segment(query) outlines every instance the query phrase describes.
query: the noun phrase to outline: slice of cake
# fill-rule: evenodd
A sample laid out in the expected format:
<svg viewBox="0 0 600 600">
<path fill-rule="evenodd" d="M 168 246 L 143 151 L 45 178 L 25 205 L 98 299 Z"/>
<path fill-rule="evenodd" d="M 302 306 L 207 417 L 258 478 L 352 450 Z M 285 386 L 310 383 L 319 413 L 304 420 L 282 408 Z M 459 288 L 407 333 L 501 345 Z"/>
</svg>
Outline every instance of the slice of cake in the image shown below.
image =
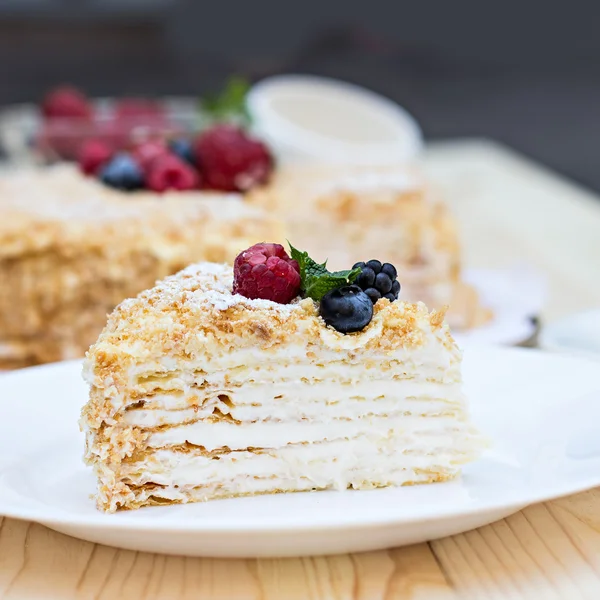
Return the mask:
<svg viewBox="0 0 600 600">
<path fill-rule="evenodd" d="M 444 321 L 444 311 L 430 312 L 423 303 L 411 304 L 396 300 L 398 294 L 394 267 L 379 263 L 380 278 L 374 285 L 395 291 L 375 302 L 355 282 L 362 276 L 361 268 L 333 273 L 294 249 L 291 258 L 277 244 L 260 244 L 237 256 L 234 267 L 210 263 L 195 264 L 116 308 L 85 361 L 84 376 L 90 387 L 90 397 L 82 413 L 81 425 L 86 435 L 85 459 L 98 476 L 97 506 L 104 511 L 268 493 L 351 488 L 361 489 L 443 481 L 456 477 L 462 465 L 478 456 L 481 443 L 468 418 L 461 382 L 461 356 Z"/>
<path fill-rule="evenodd" d="M 456 223 L 445 203 L 440 200 L 417 168 L 398 167 L 294 166 L 278 168 L 269 186 L 251 192 L 250 201 L 261 206 L 265 206 L 285 222 L 290 237 L 314 255 L 329 256 L 329 264 L 336 268 L 349 264 L 357 255 L 367 261 L 375 253 L 385 256 L 402 272 L 403 297 L 411 302 L 422 301 L 432 308 L 449 306 L 448 319 L 452 327 L 463 329 L 475 327 L 484 323 L 491 317 L 490 312 L 481 306 L 476 291 L 462 281 L 459 238 Z"/>
<path fill-rule="evenodd" d="M 120 302 L 189 264 L 201 260 L 231 262 L 240 250 L 263 239 L 284 239 L 279 222 L 259 208 L 249 206 L 240 194 L 223 194 L 200 191 L 175 191 L 159 194 L 144 190 L 125 192 L 103 185 L 99 180 L 81 175 L 74 165 L 63 164 L 55 167 L 23 169 L 3 173 L 0 182 L 0 368 L 10 368 L 82 356 L 106 323 L 106 315 Z"/>
</svg>

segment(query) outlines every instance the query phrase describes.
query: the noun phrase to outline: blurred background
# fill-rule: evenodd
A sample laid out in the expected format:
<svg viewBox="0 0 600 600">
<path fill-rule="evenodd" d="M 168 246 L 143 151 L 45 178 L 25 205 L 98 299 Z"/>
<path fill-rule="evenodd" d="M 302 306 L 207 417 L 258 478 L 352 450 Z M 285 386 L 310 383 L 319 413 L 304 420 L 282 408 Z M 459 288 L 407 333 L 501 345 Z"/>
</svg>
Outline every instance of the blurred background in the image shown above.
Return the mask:
<svg viewBox="0 0 600 600">
<path fill-rule="evenodd" d="M 322 0 L 304 0 L 300 2 L 204 2 L 187 0 L 0 0 L 0 105 L 39 100 L 43 93 L 58 83 L 73 83 L 92 95 L 198 95 L 221 87 L 230 74 L 238 72 L 252 80 L 284 71 L 328 75 L 365 85 L 402 103 L 423 126 L 427 137 L 488 136 L 503 141 L 586 185 L 600 190 L 600 169 L 596 168 L 600 142 L 600 6 L 596 1 L 572 0 L 568 3 L 512 0 L 487 4 L 477 0 L 445 2 L 329 2 Z"/>
</svg>

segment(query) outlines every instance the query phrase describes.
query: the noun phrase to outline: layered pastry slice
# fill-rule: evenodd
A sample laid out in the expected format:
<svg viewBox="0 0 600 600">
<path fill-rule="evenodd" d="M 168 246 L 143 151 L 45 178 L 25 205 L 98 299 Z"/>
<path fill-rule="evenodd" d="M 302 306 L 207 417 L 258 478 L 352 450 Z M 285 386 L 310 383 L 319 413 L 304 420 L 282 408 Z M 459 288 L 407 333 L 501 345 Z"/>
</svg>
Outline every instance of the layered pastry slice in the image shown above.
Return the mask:
<svg viewBox="0 0 600 600">
<path fill-rule="evenodd" d="M 125 192 L 104 185 L 96 179 L 82 176 L 75 165 L 63 164 L 46 168 L 23 168 L 5 172 L 0 179 L 0 368 L 12 368 L 82 356 L 106 324 L 106 315 L 123 299 L 137 294 L 157 281 L 198 260 L 232 261 L 240 250 L 263 239 L 284 238 L 280 224 L 265 211 L 248 205 L 238 193 L 225 194 L 197 190 L 159 194 L 144 190 Z"/>
<path fill-rule="evenodd" d="M 299 295 L 290 300 L 282 296 L 298 293 L 296 277 L 271 256 L 261 262 L 252 254 L 248 268 L 236 261 L 235 278 L 257 275 L 248 285 L 235 280 L 232 267 L 210 263 L 196 264 L 121 305 L 113 312 L 103 333 L 87 355 L 83 374 L 90 386 L 90 398 L 82 413 L 81 425 L 86 435 L 85 461 L 94 468 L 98 479 L 97 506 L 104 511 L 278 492 L 360 489 L 444 481 L 457 476 L 462 465 L 478 456 L 482 442 L 470 423 L 461 384 L 461 357 L 440 312 L 430 312 L 422 303 L 412 304 L 382 298 L 374 305 L 356 285 L 338 286 L 318 301 L 306 296 L 303 280 Z M 269 284 L 277 301 L 255 297 Z"/>
</svg>

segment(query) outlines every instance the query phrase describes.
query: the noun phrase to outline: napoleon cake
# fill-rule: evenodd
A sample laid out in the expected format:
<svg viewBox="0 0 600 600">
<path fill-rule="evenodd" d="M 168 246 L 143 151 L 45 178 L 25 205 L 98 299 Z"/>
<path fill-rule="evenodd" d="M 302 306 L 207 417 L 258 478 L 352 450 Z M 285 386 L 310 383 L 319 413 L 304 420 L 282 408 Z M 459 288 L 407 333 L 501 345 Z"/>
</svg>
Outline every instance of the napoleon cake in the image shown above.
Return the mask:
<svg viewBox="0 0 600 600">
<path fill-rule="evenodd" d="M 371 255 L 376 251 L 395 264 L 402 273 L 403 295 L 407 301 L 422 301 L 433 309 L 449 306 L 447 318 L 453 328 L 468 329 L 483 325 L 491 316 L 490 311 L 481 305 L 476 291 L 462 280 L 460 243 L 456 221 L 449 209 L 417 167 L 400 166 L 368 167 L 333 165 L 287 165 L 276 170 L 269 186 L 255 189 L 250 195 L 250 201 L 267 208 L 284 221 L 290 238 L 314 255 L 328 256 L 330 265 L 337 268 L 350 264 L 357 255 Z"/>
<path fill-rule="evenodd" d="M 82 176 L 75 166 L 65 163 L 54 167 L 24 168 L 4 173 L 0 180 L 0 368 L 10 368 L 83 356 L 106 322 L 106 315 L 121 301 L 153 285 L 157 281 L 196 261 L 232 261 L 240 250 L 262 239 L 283 239 L 279 222 L 261 209 L 247 205 L 241 194 L 200 191 L 167 191 L 161 194 L 146 190 L 126 191 L 108 186 L 96 179 Z"/>
<path fill-rule="evenodd" d="M 192 265 L 135 298 L 124 301 L 114 310 L 97 342 L 88 350 L 83 375 L 90 387 L 89 401 L 83 409 L 80 424 L 86 436 L 85 462 L 93 468 L 98 480 L 97 507 L 105 511 L 260 494 L 320 490 L 366 489 L 450 480 L 458 475 L 462 465 L 478 457 L 483 444 L 470 422 L 461 383 L 461 355 L 444 321 L 444 311 L 429 311 L 423 303 L 411 304 L 398 300 L 400 285 L 394 265 L 374 260 L 358 263 L 352 269 L 334 272 L 292 247 L 290 257 L 281 245 L 262 243 L 242 252 L 231 266 L 206 262 Z"/>
</svg>

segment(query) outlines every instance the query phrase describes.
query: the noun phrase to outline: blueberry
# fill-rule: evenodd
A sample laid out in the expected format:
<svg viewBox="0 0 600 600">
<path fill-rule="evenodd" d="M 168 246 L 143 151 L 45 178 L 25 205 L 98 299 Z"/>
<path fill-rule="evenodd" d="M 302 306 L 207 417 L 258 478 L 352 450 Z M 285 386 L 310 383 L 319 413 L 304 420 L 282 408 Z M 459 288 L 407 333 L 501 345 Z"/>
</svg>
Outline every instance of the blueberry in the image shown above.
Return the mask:
<svg viewBox="0 0 600 600">
<path fill-rule="evenodd" d="M 350 285 L 335 289 L 324 296 L 321 300 L 319 313 L 327 325 L 330 325 L 338 331 L 342 333 L 350 333 L 359 331 L 366 327 L 371 320 L 373 315 L 373 303 L 367 294 L 357 285 Z"/>
<path fill-rule="evenodd" d="M 380 272 L 376 277 L 375 282 L 375 286 L 378 291 L 383 295 L 384 295 L 390 292 L 392 288 L 392 281 L 390 277 L 386 273 Z"/>
<path fill-rule="evenodd" d="M 395 280 L 394 280 L 392 284 L 392 289 L 391 291 L 396 297 L 397 298 L 401 288 L 401 285 L 399 281 Z"/>
<path fill-rule="evenodd" d="M 388 299 L 390 302 L 394 302 L 397 298 L 396 297 L 392 292 L 385 294 L 383 297 Z"/>
<path fill-rule="evenodd" d="M 363 261 L 359 262 L 358 262 L 353 265 L 352 269 L 361 268 L 362 270 L 365 266 L 365 262 Z"/>
<path fill-rule="evenodd" d="M 373 286 L 376 278 L 375 272 L 371 269 L 365 266 L 355 282 L 364 290 Z"/>
<path fill-rule="evenodd" d="M 392 280 L 396 279 L 397 275 L 397 271 L 393 264 L 388 263 L 384 263 L 382 266 L 381 272 L 387 274 L 390 278 Z"/>
<path fill-rule="evenodd" d="M 381 296 L 380 292 L 376 289 L 372 287 L 371 287 L 364 290 L 366 295 L 370 298 L 373 304 L 375 304 L 381 297 Z"/>
<path fill-rule="evenodd" d="M 186 138 L 176 138 L 170 142 L 169 146 L 172 152 L 187 163 L 193 166 L 196 166 L 196 158 L 193 146 L 190 140 Z"/>
<path fill-rule="evenodd" d="M 377 275 L 381 270 L 382 268 L 382 264 L 379 260 L 373 259 L 371 260 L 370 260 L 366 263 L 366 267 L 368 267 L 374 271 Z"/>
<path fill-rule="evenodd" d="M 129 154 L 122 152 L 115 155 L 100 171 L 99 177 L 102 182 L 111 187 L 122 190 L 135 190 L 144 187 L 144 178 L 143 173 L 140 167 Z"/>
</svg>

